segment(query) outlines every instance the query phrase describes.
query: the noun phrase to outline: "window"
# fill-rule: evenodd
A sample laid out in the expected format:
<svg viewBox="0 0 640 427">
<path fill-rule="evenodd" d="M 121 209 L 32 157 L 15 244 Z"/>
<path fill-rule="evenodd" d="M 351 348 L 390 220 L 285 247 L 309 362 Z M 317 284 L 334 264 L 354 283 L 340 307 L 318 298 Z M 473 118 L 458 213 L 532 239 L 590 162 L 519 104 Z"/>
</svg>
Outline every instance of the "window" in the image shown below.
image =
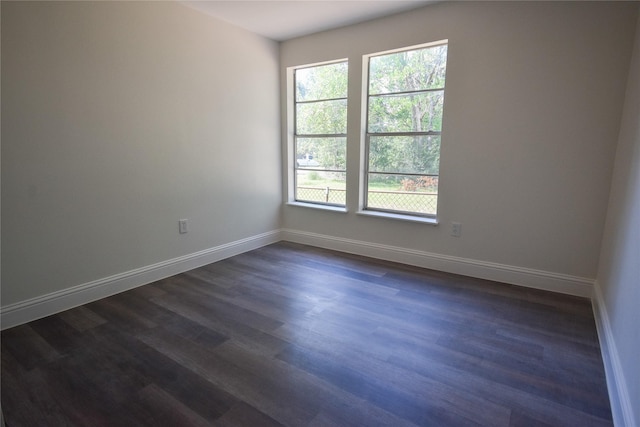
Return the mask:
<svg viewBox="0 0 640 427">
<path fill-rule="evenodd" d="M 337 206 L 346 206 L 346 155 L 348 62 L 340 62 L 303 68 L 294 69 L 295 117 L 294 141 L 295 201 L 313 203 Z"/>
<path fill-rule="evenodd" d="M 368 56 L 367 123 L 365 141 L 366 153 L 364 206 L 366 210 L 423 216 L 435 218 L 437 211 L 441 136 L 444 100 L 447 48 L 446 41 L 424 47 Z"/>
</svg>

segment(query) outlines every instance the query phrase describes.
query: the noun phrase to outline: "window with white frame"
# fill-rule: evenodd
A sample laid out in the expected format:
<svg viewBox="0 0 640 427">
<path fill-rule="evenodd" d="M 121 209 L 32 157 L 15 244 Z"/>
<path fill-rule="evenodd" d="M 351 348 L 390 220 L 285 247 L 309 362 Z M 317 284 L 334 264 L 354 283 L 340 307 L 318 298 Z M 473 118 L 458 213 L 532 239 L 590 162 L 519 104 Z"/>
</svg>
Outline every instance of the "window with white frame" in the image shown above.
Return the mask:
<svg viewBox="0 0 640 427">
<path fill-rule="evenodd" d="M 346 152 L 348 64 L 346 60 L 327 64 L 298 68 L 294 69 L 294 160 L 294 201 L 344 207 L 346 203 Z"/>
<path fill-rule="evenodd" d="M 443 114 L 447 55 L 447 43 L 445 41 L 410 49 L 368 56 L 367 115 L 365 142 L 366 161 L 364 177 L 365 181 L 364 208 L 368 210 L 435 218 L 437 212 L 441 135 Z"/>
</svg>

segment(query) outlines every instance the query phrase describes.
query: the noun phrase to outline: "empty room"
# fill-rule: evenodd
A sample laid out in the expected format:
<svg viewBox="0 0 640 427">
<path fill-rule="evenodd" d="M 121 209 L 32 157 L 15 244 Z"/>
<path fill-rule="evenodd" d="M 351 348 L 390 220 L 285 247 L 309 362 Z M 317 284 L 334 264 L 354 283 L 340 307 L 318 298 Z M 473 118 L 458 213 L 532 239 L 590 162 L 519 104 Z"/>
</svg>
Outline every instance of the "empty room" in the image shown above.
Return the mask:
<svg viewBox="0 0 640 427">
<path fill-rule="evenodd" d="M 21 426 L 640 426 L 640 2 L 634 1 L 112 1 L 1 1 L 1 282 L 0 287 L 1 425 Z"/>
</svg>

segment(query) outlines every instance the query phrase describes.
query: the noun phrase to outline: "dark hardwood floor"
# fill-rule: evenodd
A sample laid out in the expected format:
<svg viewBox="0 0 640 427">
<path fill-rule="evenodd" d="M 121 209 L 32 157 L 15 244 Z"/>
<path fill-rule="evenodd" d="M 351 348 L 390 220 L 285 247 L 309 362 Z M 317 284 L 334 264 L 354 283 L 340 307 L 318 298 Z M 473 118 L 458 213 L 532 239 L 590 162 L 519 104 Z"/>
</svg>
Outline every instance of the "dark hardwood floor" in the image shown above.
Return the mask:
<svg viewBox="0 0 640 427">
<path fill-rule="evenodd" d="M 416 426 L 612 426 L 602 360 L 589 300 L 411 267 L 289 243 L 282 242 L 2 332 L 2 407 L 8 426 Z"/>
</svg>

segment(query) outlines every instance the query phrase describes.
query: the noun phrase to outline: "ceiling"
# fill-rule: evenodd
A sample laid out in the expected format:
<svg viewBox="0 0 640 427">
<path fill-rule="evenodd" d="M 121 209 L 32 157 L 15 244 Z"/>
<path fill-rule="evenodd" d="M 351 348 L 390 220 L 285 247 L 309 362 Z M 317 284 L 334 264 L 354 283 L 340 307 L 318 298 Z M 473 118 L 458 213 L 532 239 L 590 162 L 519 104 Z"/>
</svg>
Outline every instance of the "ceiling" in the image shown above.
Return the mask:
<svg viewBox="0 0 640 427">
<path fill-rule="evenodd" d="M 281 41 L 317 32 L 357 23 L 423 6 L 435 0 L 330 0 L 324 1 L 302 0 L 253 0 L 217 1 L 183 0 L 181 3 L 222 20 L 263 36 L 277 41 Z"/>
</svg>

